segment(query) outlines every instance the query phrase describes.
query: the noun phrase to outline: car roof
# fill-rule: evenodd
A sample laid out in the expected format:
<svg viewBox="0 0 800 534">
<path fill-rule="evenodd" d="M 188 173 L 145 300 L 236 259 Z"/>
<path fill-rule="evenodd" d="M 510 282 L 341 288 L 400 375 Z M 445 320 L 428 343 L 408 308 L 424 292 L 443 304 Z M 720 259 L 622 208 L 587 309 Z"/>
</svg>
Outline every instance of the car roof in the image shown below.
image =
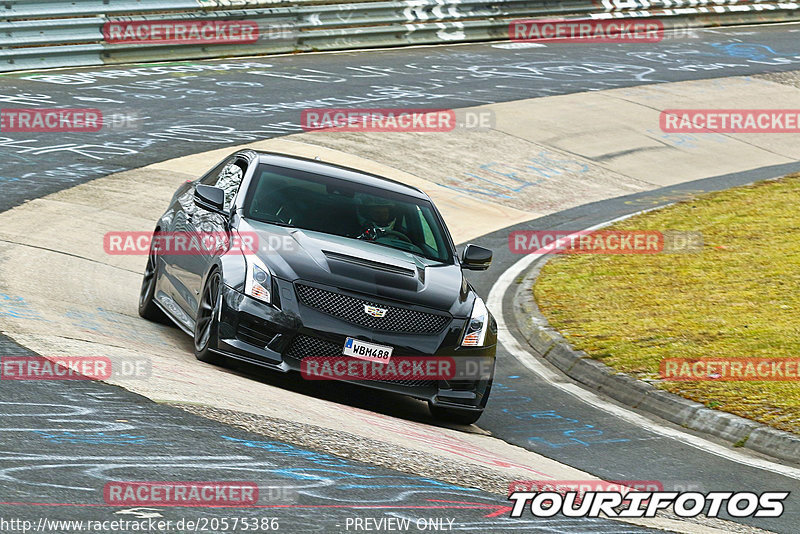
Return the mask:
<svg viewBox="0 0 800 534">
<path fill-rule="evenodd" d="M 318 160 L 273 152 L 245 150 L 248 152 L 257 154 L 259 163 L 294 169 L 344 180 L 356 183 L 379 188 L 423 199 L 430 200 L 424 192 L 417 188 L 401 182 L 384 177 L 348 167 Z"/>
</svg>

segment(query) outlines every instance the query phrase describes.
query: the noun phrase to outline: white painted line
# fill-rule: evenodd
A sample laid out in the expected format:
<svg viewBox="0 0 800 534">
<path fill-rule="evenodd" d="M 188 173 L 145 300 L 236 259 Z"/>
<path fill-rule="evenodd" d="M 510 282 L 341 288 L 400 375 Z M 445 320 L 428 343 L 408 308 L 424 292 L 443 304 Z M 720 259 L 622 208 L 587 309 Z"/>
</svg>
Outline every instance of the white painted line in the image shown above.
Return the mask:
<svg viewBox="0 0 800 534">
<path fill-rule="evenodd" d="M 502 307 L 503 296 L 520 274 L 544 254 L 529 254 L 520 259 L 502 274 L 491 288 L 487 301 L 487 307 L 491 310 L 499 311 L 495 316 L 498 328 L 498 339 L 508 352 L 515 356 L 523 365 L 555 387 L 574 396 L 578 400 L 658 435 L 671 438 L 701 450 L 747 466 L 780 474 L 800 481 L 800 469 L 795 468 L 756 457 L 747 453 L 717 444 L 708 440 L 659 423 L 637 413 L 608 401 L 590 390 L 568 381 L 564 375 L 547 367 L 519 344 L 506 325 Z M 582 231 L 592 231 L 650 210 L 644 210 L 590 227 Z"/>
<path fill-rule="evenodd" d="M 508 43 L 495 44 L 491 45 L 493 48 L 508 49 L 516 49 L 539 48 L 546 47 L 546 45 L 541 43 L 521 42 L 512 42 Z"/>
</svg>

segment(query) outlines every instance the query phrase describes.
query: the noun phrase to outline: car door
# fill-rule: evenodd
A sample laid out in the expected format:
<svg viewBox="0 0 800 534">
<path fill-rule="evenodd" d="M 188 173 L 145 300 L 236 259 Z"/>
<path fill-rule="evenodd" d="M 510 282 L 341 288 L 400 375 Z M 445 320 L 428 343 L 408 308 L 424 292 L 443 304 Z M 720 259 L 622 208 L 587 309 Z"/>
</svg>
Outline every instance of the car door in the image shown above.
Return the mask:
<svg viewBox="0 0 800 534">
<path fill-rule="evenodd" d="M 172 272 L 174 280 L 175 293 L 173 297 L 179 306 L 191 317 L 195 317 L 202 288 L 202 280 L 216 255 L 224 252 L 223 239 L 230 239 L 227 215 L 211 212 L 196 205 L 193 198 L 195 187 L 189 189 L 191 197 L 188 202 L 183 202 L 183 224 L 175 226 L 173 240 Z M 243 157 L 234 156 L 194 183 L 218 187 L 225 191 L 225 211 L 229 213 L 237 195 L 249 162 Z M 179 245 L 175 240 L 183 236 L 185 245 Z"/>
</svg>

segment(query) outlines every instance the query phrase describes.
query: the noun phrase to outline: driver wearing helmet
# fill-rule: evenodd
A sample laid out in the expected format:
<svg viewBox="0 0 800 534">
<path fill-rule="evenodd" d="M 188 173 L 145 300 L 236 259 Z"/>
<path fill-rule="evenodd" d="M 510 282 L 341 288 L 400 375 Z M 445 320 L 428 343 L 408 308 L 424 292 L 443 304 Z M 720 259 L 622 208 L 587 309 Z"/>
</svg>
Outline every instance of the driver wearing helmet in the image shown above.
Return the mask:
<svg viewBox="0 0 800 534">
<path fill-rule="evenodd" d="M 363 195 L 359 203 L 357 210 L 358 222 L 363 231 L 360 238 L 373 240 L 389 232 L 394 230 L 397 217 L 395 212 L 394 205 L 390 200 L 370 195 Z"/>
</svg>

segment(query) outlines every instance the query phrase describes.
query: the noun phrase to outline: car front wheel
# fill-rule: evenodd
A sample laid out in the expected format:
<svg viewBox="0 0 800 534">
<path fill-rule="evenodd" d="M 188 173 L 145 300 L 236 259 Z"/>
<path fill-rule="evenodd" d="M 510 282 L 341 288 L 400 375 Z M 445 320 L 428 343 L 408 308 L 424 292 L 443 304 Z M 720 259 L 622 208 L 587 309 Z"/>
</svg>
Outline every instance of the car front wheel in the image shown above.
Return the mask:
<svg viewBox="0 0 800 534">
<path fill-rule="evenodd" d="M 219 271 L 214 271 L 209 276 L 205 284 L 199 306 L 195 323 L 194 338 L 195 355 L 197 359 L 205 363 L 220 364 L 224 358 L 210 350 L 217 325 L 217 314 L 221 301 L 221 277 Z"/>
</svg>

